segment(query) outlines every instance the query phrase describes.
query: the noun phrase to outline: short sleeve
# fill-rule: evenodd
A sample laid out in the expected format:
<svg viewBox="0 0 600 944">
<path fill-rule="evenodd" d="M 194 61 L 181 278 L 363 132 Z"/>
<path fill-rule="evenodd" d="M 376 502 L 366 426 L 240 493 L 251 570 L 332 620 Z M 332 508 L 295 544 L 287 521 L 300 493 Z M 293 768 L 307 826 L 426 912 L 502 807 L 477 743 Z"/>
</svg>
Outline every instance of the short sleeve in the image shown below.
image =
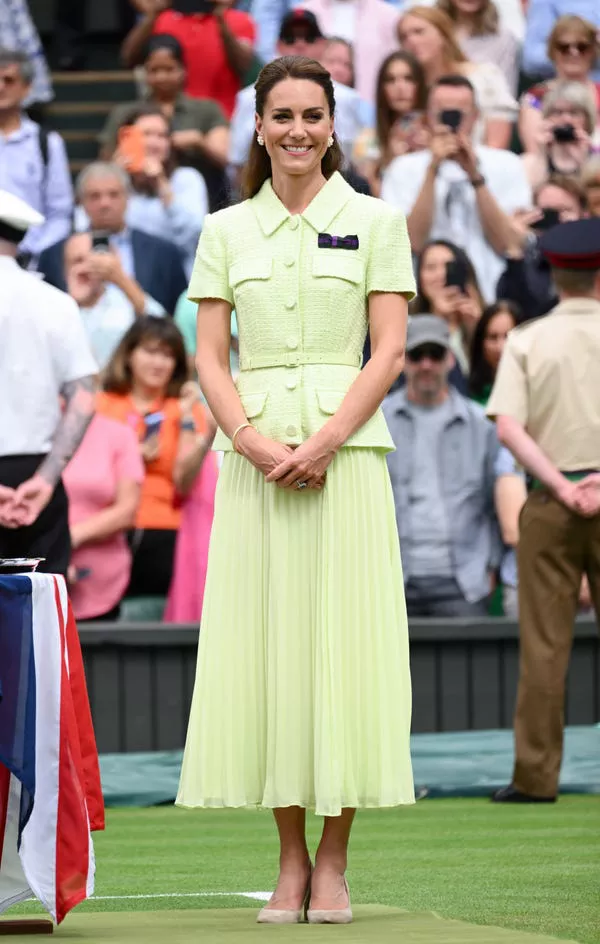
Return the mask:
<svg viewBox="0 0 600 944">
<path fill-rule="evenodd" d="M 504 415 L 512 417 L 525 427 L 528 419 L 528 387 L 523 354 L 519 351 L 517 342 L 514 334 L 510 334 L 506 343 L 486 411 L 489 418 L 494 419 L 499 415 Z"/>
<path fill-rule="evenodd" d="M 523 473 L 515 458 L 512 454 L 506 447 L 502 446 L 499 450 L 496 458 L 495 467 L 495 474 L 497 478 L 508 476 L 516 476 L 523 477 Z"/>
<path fill-rule="evenodd" d="M 133 429 L 127 425 L 115 423 L 115 433 L 118 437 L 115 453 L 115 467 L 117 480 L 129 480 L 141 484 L 144 480 L 145 473 L 137 436 Z"/>
<path fill-rule="evenodd" d="M 411 249 L 404 214 L 396 211 L 388 211 L 379 215 L 373 225 L 367 268 L 366 289 L 367 295 L 373 292 L 398 293 L 404 295 L 409 300 L 415 296 L 416 289 L 412 263 Z"/>
<path fill-rule="evenodd" d="M 60 380 L 61 384 L 72 382 L 98 373 L 98 367 L 93 355 L 89 341 L 86 334 L 79 308 L 73 299 L 61 293 L 62 318 L 56 320 L 56 339 L 60 349 L 58 356 L 58 362 L 60 366 Z"/>
<path fill-rule="evenodd" d="M 214 216 L 208 215 L 205 220 L 197 251 L 188 292 L 188 297 L 191 301 L 199 302 L 204 299 L 223 299 L 233 306 L 233 295 L 229 283 L 225 247 Z"/>
<path fill-rule="evenodd" d="M 220 105 L 216 101 L 206 100 L 201 103 L 201 107 L 198 110 L 198 125 L 202 133 L 208 133 L 218 127 L 228 127 L 229 123 Z"/>
</svg>

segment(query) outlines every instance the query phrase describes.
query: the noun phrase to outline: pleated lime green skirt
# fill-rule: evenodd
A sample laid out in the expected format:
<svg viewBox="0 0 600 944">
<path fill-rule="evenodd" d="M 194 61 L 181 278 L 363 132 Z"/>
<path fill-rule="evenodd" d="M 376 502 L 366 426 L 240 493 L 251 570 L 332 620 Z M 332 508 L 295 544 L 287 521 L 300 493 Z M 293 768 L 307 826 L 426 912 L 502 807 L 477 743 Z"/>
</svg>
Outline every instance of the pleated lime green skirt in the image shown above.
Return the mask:
<svg viewBox="0 0 600 944">
<path fill-rule="evenodd" d="M 407 621 L 401 564 L 392 491 L 383 451 L 345 447 L 334 457 L 324 490 L 287 491 L 267 482 L 244 457 L 227 452 L 219 477 L 201 625 L 197 672 L 177 804 L 186 807 L 304 807 L 326 816 L 338 816 L 344 807 L 388 807 L 415 802 L 409 746 L 411 699 Z"/>
</svg>

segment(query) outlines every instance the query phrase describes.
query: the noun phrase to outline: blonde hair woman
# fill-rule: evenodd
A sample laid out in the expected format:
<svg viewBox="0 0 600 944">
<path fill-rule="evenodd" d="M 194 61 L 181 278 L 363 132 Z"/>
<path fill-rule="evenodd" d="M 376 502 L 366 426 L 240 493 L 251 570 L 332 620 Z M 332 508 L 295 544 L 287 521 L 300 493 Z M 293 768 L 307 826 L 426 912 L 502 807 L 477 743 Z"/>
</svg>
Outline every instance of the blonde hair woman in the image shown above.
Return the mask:
<svg viewBox="0 0 600 944">
<path fill-rule="evenodd" d="M 455 35 L 454 23 L 447 13 L 436 7 L 416 6 L 409 9 L 401 18 L 398 25 L 398 37 L 402 47 L 412 53 L 420 63 L 425 73 L 426 82 L 429 87 L 443 75 L 460 74 L 468 78 L 474 88 L 482 120 L 475 132 L 475 142 L 498 148 L 507 148 L 511 139 L 512 123 L 516 120 L 518 106 L 500 69 L 492 63 L 477 63 L 469 61 L 463 52 Z"/>
<path fill-rule="evenodd" d="M 589 90 L 583 83 L 558 81 L 544 97 L 542 112 L 542 121 L 537 134 L 537 151 L 523 154 L 522 159 L 529 180 L 533 188 L 540 187 L 553 173 L 570 177 L 579 175 L 583 166 L 593 152 L 593 138 L 595 133 L 596 119 L 595 103 Z"/>
<path fill-rule="evenodd" d="M 545 96 L 555 85 L 558 81 L 578 82 L 586 85 L 595 102 L 596 113 L 600 116 L 600 84 L 591 80 L 590 75 L 600 54 L 600 45 L 597 38 L 596 27 L 591 23 L 577 15 L 565 15 L 557 20 L 548 39 L 548 55 L 556 70 L 556 78 L 539 83 L 531 88 L 522 96 L 519 120 L 519 133 L 524 151 L 536 153 L 538 148 L 538 137 L 542 121 L 542 109 Z"/>
<path fill-rule="evenodd" d="M 456 37 L 465 56 L 472 62 L 480 64 L 492 63 L 500 69 L 512 94 L 516 93 L 518 81 L 520 46 L 513 32 L 509 29 L 501 26 L 497 8 L 493 0 L 453 0 L 438 0 L 437 7 L 448 15 L 454 23 Z"/>
</svg>

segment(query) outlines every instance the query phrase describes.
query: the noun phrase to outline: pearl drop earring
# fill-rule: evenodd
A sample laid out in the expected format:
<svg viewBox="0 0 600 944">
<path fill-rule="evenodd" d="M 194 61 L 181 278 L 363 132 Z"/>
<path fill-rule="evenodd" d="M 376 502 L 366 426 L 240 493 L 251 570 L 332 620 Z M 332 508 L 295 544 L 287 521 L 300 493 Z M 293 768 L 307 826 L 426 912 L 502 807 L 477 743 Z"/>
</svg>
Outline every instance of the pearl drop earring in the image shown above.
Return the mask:
<svg viewBox="0 0 600 944">
<path fill-rule="evenodd" d="M 330 135 L 328 139 L 328 147 L 330 147 L 333 145 L 334 141 L 334 140 L 333 136 Z"/>
<path fill-rule="evenodd" d="M 260 146 L 264 146 L 264 136 L 263 138 L 262 134 L 258 134 L 257 137 L 257 142 Z"/>
</svg>

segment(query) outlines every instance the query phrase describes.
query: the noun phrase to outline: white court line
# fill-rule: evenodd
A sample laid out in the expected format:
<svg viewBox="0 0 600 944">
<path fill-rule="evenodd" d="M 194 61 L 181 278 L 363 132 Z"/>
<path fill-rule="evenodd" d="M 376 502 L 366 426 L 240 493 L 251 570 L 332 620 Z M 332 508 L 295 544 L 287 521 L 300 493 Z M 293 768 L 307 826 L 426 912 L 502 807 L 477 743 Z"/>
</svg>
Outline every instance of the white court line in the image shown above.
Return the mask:
<svg viewBox="0 0 600 944">
<path fill-rule="evenodd" d="M 142 900 L 172 898 L 216 897 L 244 897 L 262 901 L 267 901 L 271 898 L 272 892 L 211 892 L 189 893 L 167 893 L 144 895 L 97 896 L 92 896 L 88 901 L 129 900 Z"/>
</svg>

